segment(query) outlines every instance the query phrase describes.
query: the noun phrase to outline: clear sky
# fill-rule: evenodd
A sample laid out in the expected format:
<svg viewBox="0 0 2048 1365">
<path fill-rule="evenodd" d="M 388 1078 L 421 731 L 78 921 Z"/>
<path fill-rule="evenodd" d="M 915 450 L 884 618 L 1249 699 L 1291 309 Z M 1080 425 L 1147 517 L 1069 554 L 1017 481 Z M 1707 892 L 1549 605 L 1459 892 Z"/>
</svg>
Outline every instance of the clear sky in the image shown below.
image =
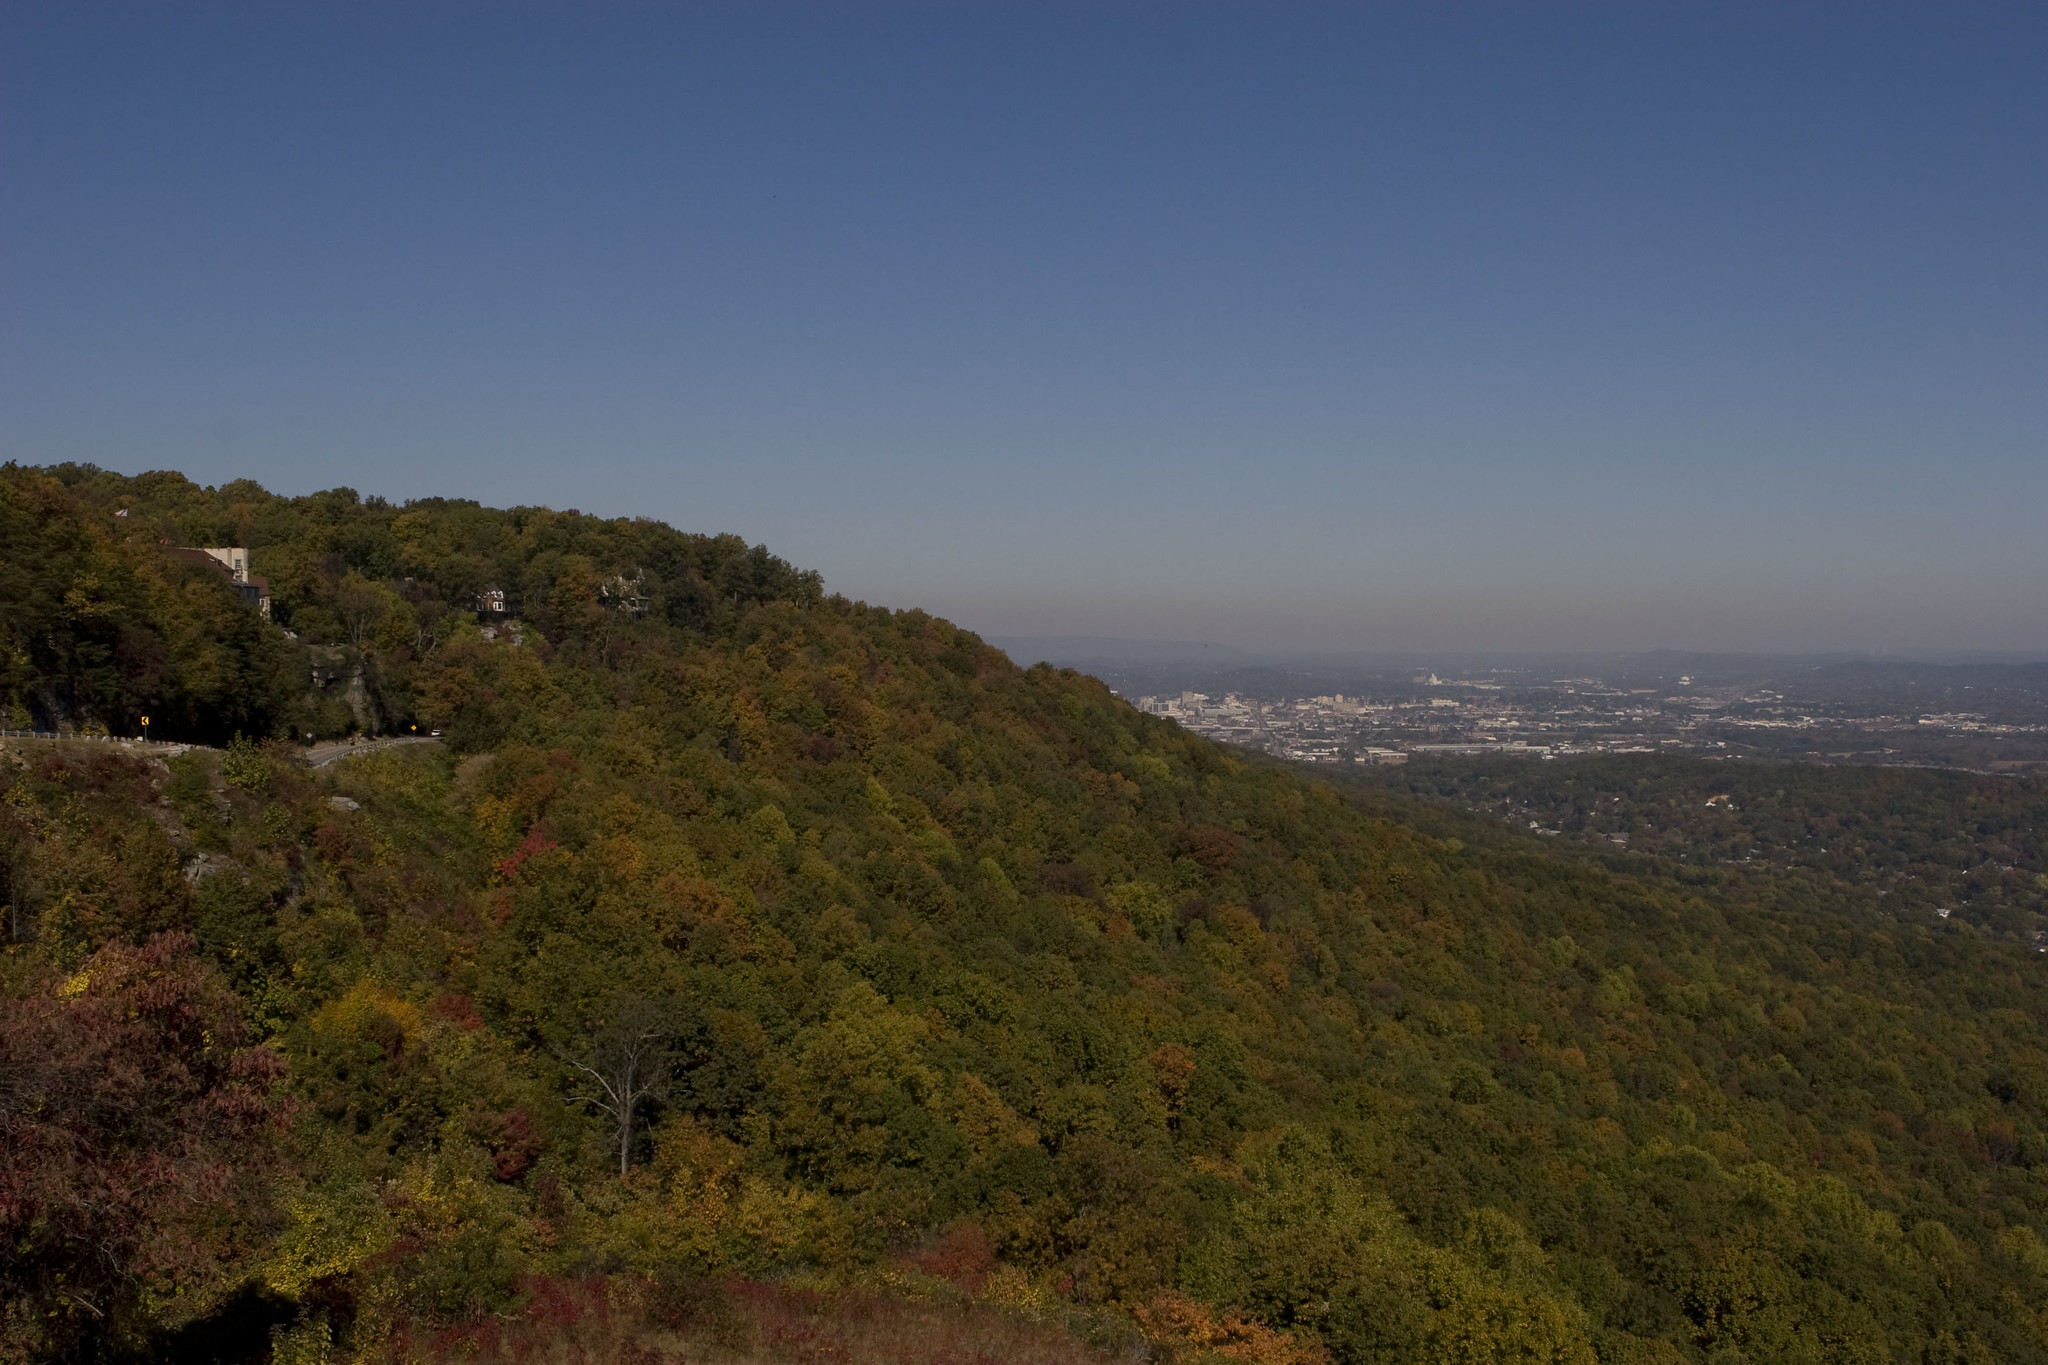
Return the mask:
<svg viewBox="0 0 2048 1365">
<path fill-rule="evenodd" d="M 2036 4 L 991 5 L 15 4 L 0 5 L 0 457 L 255 478 L 286 493 L 335 486 L 646 515 L 766 542 L 852 596 L 934 610 L 987 633 L 1199 638 L 1267 649 L 2048 649 L 2048 6 Z"/>
</svg>

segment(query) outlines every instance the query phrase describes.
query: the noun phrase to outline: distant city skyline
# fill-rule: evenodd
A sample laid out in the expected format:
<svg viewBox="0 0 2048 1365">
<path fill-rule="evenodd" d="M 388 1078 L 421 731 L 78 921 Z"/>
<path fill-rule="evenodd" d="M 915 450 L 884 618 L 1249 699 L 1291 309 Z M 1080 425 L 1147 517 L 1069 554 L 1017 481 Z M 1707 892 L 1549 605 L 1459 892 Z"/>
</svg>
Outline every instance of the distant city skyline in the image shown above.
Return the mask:
<svg viewBox="0 0 2048 1365">
<path fill-rule="evenodd" d="M 0 19 L 0 459 L 178 469 L 201 481 L 564 506 L 746 535 L 863 599 L 942 614 L 983 634 L 1213 641 L 1262 652 L 1618 650 L 2031 654 L 2048 646 L 2048 23 L 2041 6 L 463 6 L 8 6 Z"/>
</svg>

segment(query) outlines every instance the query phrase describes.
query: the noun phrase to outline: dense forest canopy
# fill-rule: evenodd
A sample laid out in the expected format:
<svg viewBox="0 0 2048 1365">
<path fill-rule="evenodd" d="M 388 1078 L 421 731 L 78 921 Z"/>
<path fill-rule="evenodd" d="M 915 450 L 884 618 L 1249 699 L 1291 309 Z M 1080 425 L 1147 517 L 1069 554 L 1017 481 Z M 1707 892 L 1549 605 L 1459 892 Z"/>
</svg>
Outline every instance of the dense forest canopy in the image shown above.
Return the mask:
<svg viewBox="0 0 2048 1365">
<path fill-rule="evenodd" d="M 658 1289 L 728 1275 L 966 1292 L 1021 1314 L 1094 1313 L 1131 1324 L 1162 1358 L 1367 1362 L 1901 1362 L 2048 1361 L 2048 1079 L 2041 959 L 2026 942 L 1814 895 L 1799 879 L 1639 854 L 1615 866 L 1472 813 L 1322 782 L 1196 738 L 1068 670 L 1025 669 L 943 620 L 851 602 L 740 540 L 544 511 L 198 487 L 176 476 L 8 468 L 0 487 L 7 702 L 38 724 L 128 733 L 145 705 L 209 750 L 10 740 L 0 760 L 0 878 L 10 915 L 0 1025 L 0 1191 L 0 1351 L 52 1359 L 140 1349 L 261 1301 L 297 1358 L 399 1358 L 591 1276 Z M 163 545 L 246 544 L 274 592 L 274 621 L 162 556 Z M 309 769 L 281 738 L 421 725 L 446 739 Z"/>
<path fill-rule="evenodd" d="M 399 506 L 343 488 L 299 498 L 276 497 L 247 481 L 204 489 L 171 472 L 124 478 L 85 465 L 32 470 L 9 464 L 0 473 L 0 611 L 9 646 L 0 698 L 16 724 L 136 735 L 142 715 L 153 715 L 152 737 L 222 739 L 240 730 L 260 738 L 403 729 L 418 719 L 420 670 L 447 645 L 481 639 L 478 607 L 497 602 L 526 629 L 607 665 L 629 639 L 717 633 L 761 602 L 815 603 L 820 580 L 733 536 L 691 536 L 645 518 L 609 520 L 541 509 L 489 510 L 471 502 L 431 499 Z M 177 547 L 244 546 L 251 550 L 251 571 L 269 580 L 276 631 L 263 631 L 223 576 L 168 552 Z"/>
<path fill-rule="evenodd" d="M 1866 772 L 1831 766 L 1620 754 L 1564 763 L 1435 759 L 1365 772 L 1378 785 L 1449 800 L 1543 834 L 1707 868 L 1747 868 L 1787 876 L 1841 908 L 1930 922 L 1951 920 L 2040 949 L 2048 940 L 2048 780 L 1901 767 Z"/>
</svg>

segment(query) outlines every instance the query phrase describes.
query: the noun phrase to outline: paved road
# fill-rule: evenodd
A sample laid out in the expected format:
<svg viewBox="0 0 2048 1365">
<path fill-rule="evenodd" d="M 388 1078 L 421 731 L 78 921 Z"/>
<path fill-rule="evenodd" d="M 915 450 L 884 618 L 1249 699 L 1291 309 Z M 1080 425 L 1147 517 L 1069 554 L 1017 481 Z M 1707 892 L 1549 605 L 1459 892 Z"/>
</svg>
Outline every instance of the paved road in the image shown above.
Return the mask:
<svg viewBox="0 0 2048 1365">
<path fill-rule="evenodd" d="M 310 767 L 318 768 L 349 757 L 399 746 L 417 744 L 438 744 L 442 741 L 432 736 L 407 736 L 381 738 L 354 743 L 330 740 L 301 751 Z M 64 735 L 42 732 L 0 731 L 0 739 L 31 739 L 48 741 L 109 743 L 168 756 L 209 747 L 194 744 L 144 740 L 129 738 Z"/>
<path fill-rule="evenodd" d="M 417 744 L 439 744 L 440 740 L 425 736 L 402 736 L 376 739 L 354 743 L 334 741 L 314 745 L 305 751 L 306 760 L 311 767 L 318 768 L 346 758 L 394 747 Z"/>
<path fill-rule="evenodd" d="M 0 730 L 0 740 L 24 739 L 50 742 L 114 744 L 129 749 L 174 756 L 192 749 L 202 749 L 210 747 L 186 742 L 156 741 L 132 737 L 121 737 L 98 735 L 82 735 L 40 731 Z"/>
</svg>

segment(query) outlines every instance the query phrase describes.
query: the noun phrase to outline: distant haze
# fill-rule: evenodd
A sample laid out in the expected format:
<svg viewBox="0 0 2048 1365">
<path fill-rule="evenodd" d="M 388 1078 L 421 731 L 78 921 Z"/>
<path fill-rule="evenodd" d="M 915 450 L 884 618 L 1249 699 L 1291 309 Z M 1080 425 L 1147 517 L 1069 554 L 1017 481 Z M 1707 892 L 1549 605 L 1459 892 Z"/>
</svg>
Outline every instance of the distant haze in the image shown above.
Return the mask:
<svg viewBox="0 0 2048 1365">
<path fill-rule="evenodd" d="M 484 6 L 422 5 L 7 5 L 0 17 L 0 459 L 180 469 L 201 480 L 569 506 L 745 534 L 865 599 L 932 610 L 988 634 L 1216 641 L 1252 651 L 1587 650 L 2048 651 L 2048 7 L 2029 5 Z"/>
</svg>

